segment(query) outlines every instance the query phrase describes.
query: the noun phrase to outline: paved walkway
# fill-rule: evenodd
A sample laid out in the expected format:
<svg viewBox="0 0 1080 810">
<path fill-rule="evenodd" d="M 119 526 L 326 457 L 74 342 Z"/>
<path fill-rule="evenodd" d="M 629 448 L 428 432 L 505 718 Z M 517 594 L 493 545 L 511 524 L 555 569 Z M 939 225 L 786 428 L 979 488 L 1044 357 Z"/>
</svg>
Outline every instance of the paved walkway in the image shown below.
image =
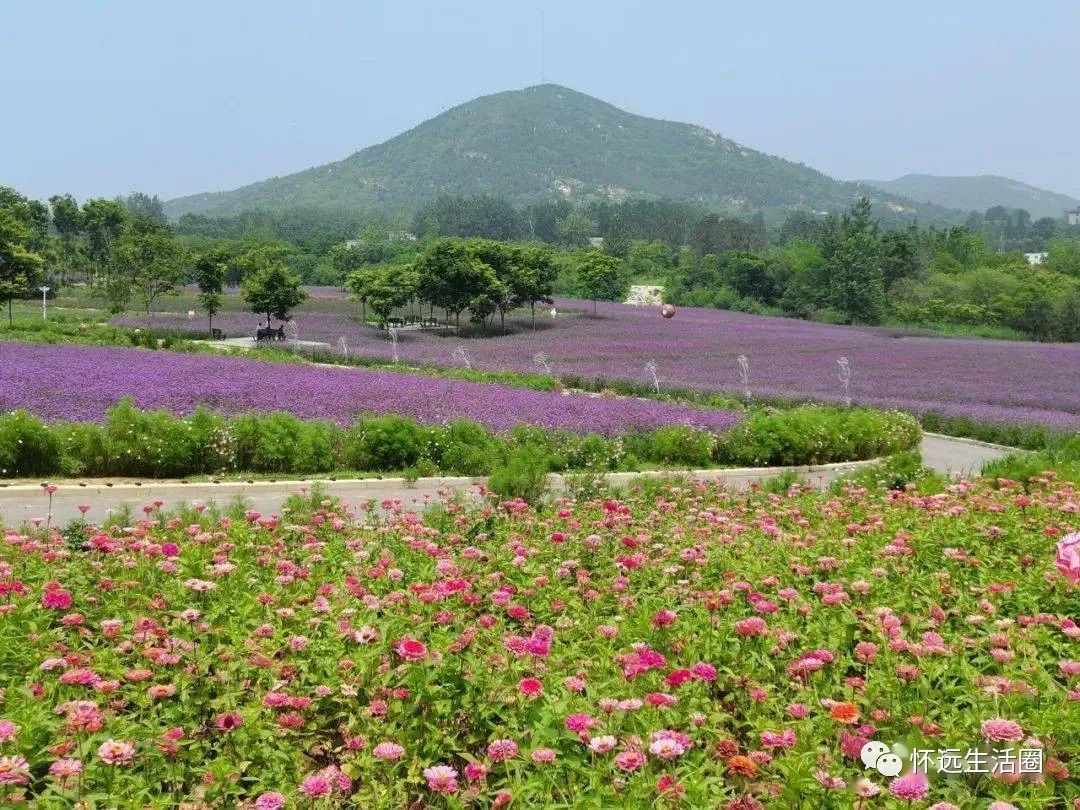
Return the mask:
<svg viewBox="0 0 1080 810">
<path fill-rule="evenodd" d="M 277 512 L 288 497 L 311 488 L 312 481 L 193 483 L 161 482 L 149 481 L 144 483 L 66 483 L 59 485 L 52 498 L 52 523 L 63 524 L 80 516 L 80 506 L 89 506 L 85 519 L 91 522 L 102 521 L 113 511 L 127 504 L 139 518 L 140 509 L 160 500 L 165 510 L 182 504 L 214 502 L 221 507 L 241 497 L 246 506 L 266 514 Z M 399 478 L 336 481 L 320 480 L 323 491 L 352 503 L 399 499 L 409 506 L 422 504 L 446 487 L 475 491 L 480 479 L 462 477 L 425 478 L 411 486 Z M 921 443 L 924 463 L 943 473 L 976 474 L 984 461 L 1007 454 L 1008 448 L 928 434 Z M 49 499 L 39 484 L 24 484 L 0 487 L 0 524 L 16 525 L 37 519 L 44 520 L 49 512 Z M 779 475 L 784 469 L 750 468 L 695 471 L 694 476 L 703 480 L 718 480 L 729 486 L 740 489 Z M 813 467 L 788 468 L 815 484 L 822 485 L 871 462 L 854 462 Z M 613 484 L 625 484 L 641 473 L 612 473 L 606 479 Z M 552 484 L 557 490 L 562 484 L 561 476 L 552 476 Z"/>
</svg>

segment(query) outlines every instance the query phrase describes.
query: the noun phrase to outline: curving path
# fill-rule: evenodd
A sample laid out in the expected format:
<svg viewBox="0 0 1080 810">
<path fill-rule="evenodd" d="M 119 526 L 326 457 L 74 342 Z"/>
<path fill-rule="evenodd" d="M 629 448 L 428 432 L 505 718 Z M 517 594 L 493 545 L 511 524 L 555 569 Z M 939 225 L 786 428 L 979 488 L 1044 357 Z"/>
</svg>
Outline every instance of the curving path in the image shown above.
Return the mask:
<svg viewBox="0 0 1080 810">
<path fill-rule="evenodd" d="M 160 500 L 166 509 L 182 504 L 211 501 L 223 506 L 240 496 L 248 507 L 266 514 L 278 511 L 286 498 L 311 486 L 311 481 L 196 483 L 160 482 L 107 484 L 100 482 L 61 484 L 52 498 L 52 521 L 59 525 L 80 517 L 79 505 L 90 506 L 86 516 L 91 523 L 102 520 L 112 511 L 128 504 L 137 514 L 144 507 Z M 399 478 L 329 481 L 321 481 L 324 490 L 351 503 L 399 499 L 408 506 L 419 505 L 436 496 L 441 489 L 473 490 L 480 479 L 462 477 L 424 478 L 412 487 Z M 921 446 L 924 464 L 944 474 L 972 475 L 978 473 L 984 462 L 1014 452 L 1011 448 L 933 434 L 925 434 Z M 0 487 L 0 525 L 12 526 L 36 519 L 45 519 L 49 510 L 47 497 L 39 484 L 21 484 Z M 741 488 L 777 476 L 780 470 L 759 468 L 738 470 L 725 469 L 697 471 L 694 475 L 702 479 L 719 480 L 730 486 Z M 809 481 L 822 485 L 869 462 L 793 468 Z M 618 473 L 607 476 L 614 483 L 625 483 L 638 474 Z M 557 488 L 561 482 L 557 475 L 553 483 Z"/>
</svg>

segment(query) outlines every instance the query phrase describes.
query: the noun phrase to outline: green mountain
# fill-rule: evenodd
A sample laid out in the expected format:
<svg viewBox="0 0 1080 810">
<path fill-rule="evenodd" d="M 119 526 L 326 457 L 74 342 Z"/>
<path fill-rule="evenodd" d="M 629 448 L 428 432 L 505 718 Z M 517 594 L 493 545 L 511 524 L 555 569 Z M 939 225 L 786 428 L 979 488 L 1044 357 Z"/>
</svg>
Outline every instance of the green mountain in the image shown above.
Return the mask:
<svg viewBox="0 0 1080 810">
<path fill-rule="evenodd" d="M 1058 193 L 1035 187 L 1013 179 L 992 175 L 948 177 L 919 174 L 909 174 L 892 181 L 864 180 L 860 182 L 876 188 L 912 199 L 950 208 L 982 212 L 991 207 L 1022 208 L 1028 211 L 1034 219 L 1044 217 L 1061 218 L 1066 210 L 1080 207 L 1080 200 Z"/>
<path fill-rule="evenodd" d="M 358 151 L 344 160 L 223 192 L 198 194 L 173 200 L 165 205 L 170 216 L 192 213 L 220 214 L 255 208 L 276 209 L 295 207 L 382 207 L 409 211 L 442 194 L 502 196 L 518 204 L 559 197 L 575 201 L 663 198 L 700 203 L 713 209 L 735 213 L 799 208 L 828 211 L 842 209 L 864 194 L 897 215 L 918 215 L 924 220 L 956 219 L 956 214 L 853 183 L 838 181 L 806 166 L 757 152 L 699 126 L 652 119 L 628 113 L 600 100 L 557 85 L 547 84 L 482 97 L 451 109 L 383 143 Z"/>
</svg>

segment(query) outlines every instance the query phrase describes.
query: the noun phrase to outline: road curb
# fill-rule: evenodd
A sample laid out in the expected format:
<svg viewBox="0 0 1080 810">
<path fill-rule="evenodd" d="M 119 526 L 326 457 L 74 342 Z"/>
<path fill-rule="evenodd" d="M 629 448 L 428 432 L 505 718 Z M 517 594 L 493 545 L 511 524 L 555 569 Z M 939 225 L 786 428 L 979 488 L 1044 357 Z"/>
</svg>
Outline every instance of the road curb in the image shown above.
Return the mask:
<svg viewBox="0 0 1080 810">
<path fill-rule="evenodd" d="M 57 488 L 58 493 L 84 493 L 88 496 L 101 495 L 138 494 L 147 498 L 163 489 L 219 492 L 235 494 L 251 490 L 256 492 L 277 490 L 287 494 L 300 492 L 316 484 L 325 489 L 348 487 L 351 491 L 376 490 L 389 488 L 414 489 L 441 489 L 445 487 L 460 488 L 486 484 L 487 477 L 446 476 L 442 477 L 422 477 L 411 483 L 402 477 L 367 478 L 361 479 L 325 478 L 267 481 L 182 482 L 153 480 L 145 482 L 106 483 L 90 479 L 79 482 L 48 482 Z M 623 484 L 639 478 L 690 477 L 699 480 L 763 480 L 789 474 L 809 476 L 815 473 L 836 474 L 878 464 L 883 459 L 874 459 L 814 465 L 767 467 L 719 468 L 676 470 L 652 470 L 602 473 L 604 480 L 610 483 Z M 41 492 L 43 484 L 18 484 L 0 487 L 0 493 Z M 567 479 L 584 473 L 551 473 L 548 477 L 550 485 L 557 488 L 565 486 Z"/>
<path fill-rule="evenodd" d="M 1006 452 L 1007 453 L 1027 453 L 1031 451 L 1016 447 L 992 443 L 965 437 L 959 437 L 923 431 L 923 436 L 941 440 Z"/>
</svg>

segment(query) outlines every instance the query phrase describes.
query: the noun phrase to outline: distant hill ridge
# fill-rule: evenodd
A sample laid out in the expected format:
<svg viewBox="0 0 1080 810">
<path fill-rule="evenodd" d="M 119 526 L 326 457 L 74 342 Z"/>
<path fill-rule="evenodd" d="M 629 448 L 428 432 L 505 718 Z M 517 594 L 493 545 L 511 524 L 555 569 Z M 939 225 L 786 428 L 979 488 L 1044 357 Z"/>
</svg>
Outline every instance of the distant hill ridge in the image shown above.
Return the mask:
<svg viewBox="0 0 1080 810">
<path fill-rule="evenodd" d="M 280 209 L 305 206 L 412 209 L 443 194 L 465 195 L 486 194 L 503 197 L 517 204 L 560 198 L 577 201 L 661 198 L 700 203 L 714 209 L 739 214 L 800 208 L 821 211 L 841 210 L 865 194 L 895 214 L 919 216 L 923 221 L 956 220 L 956 213 L 852 182 L 841 182 L 811 168 L 750 149 L 699 126 L 659 120 L 631 114 L 605 102 L 559 85 L 546 84 L 482 97 L 453 108 L 385 142 L 361 150 L 340 161 L 222 192 L 198 194 L 169 201 L 165 207 L 172 218 L 187 213 L 225 214 L 253 208 Z"/>
<path fill-rule="evenodd" d="M 952 177 L 921 174 L 909 174 L 892 181 L 868 180 L 859 181 L 869 186 L 919 201 L 931 203 L 939 206 L 983 213 L 989 207 L 1024 208 L 1035 219 L 1043 217 L 1061 218 L 1066 210 L 1080 208 L 1080 200 L 1066 195 L 1046 190 L 1012 179 L 995 175 L 961 176 Z"/>
</svg>

